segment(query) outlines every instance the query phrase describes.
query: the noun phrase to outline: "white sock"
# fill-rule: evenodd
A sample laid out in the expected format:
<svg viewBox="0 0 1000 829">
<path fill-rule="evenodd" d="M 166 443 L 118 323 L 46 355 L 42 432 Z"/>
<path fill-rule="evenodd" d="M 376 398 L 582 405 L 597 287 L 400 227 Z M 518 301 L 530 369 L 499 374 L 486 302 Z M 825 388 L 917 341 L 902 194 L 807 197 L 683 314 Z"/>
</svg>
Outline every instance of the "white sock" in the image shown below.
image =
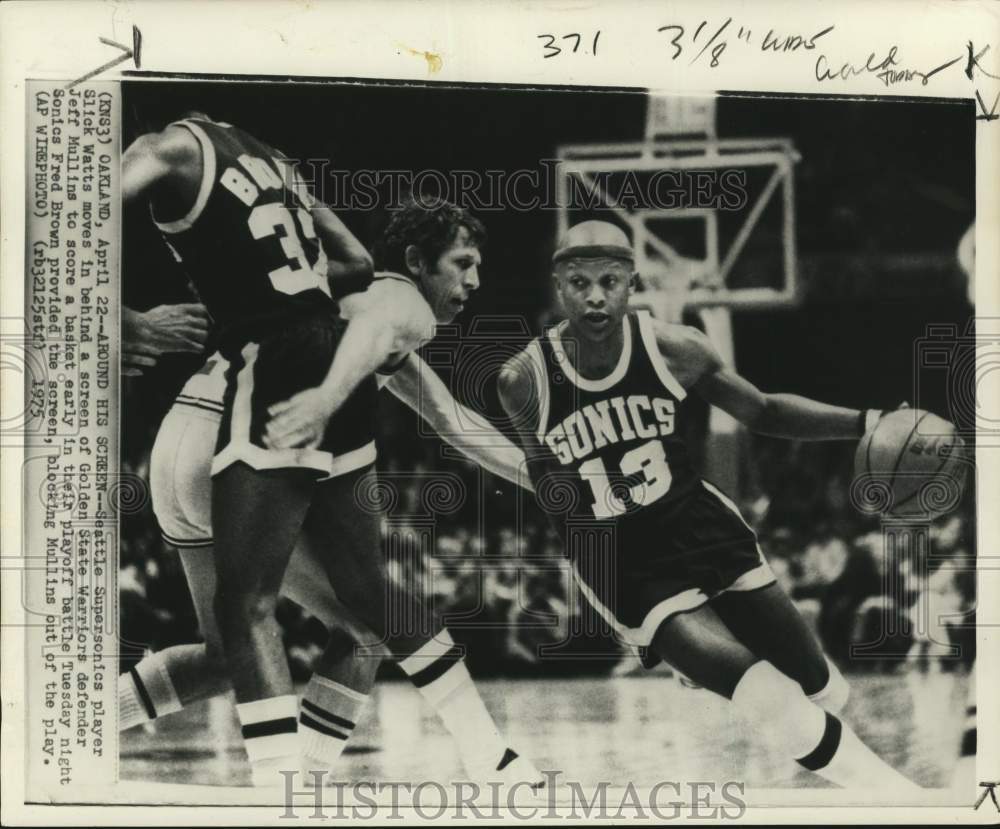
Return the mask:
<svg viewBox="0 0 1000 829">
<path fill-rule="evenodd" d="M 960 746 L 960 754 L 953 773 L 952 786 L 957 789 L 971 790 L 975 778 L 977 747 L 977 708 L 975 698 L 975 673 L 973 669 L 969 676 L 969 692 L 966 705 L 966 714 Z"/>
<path fill-rule="evenodd" d="M 837 667 L 830 659 L 826 658 L 829 671 L 829 678 L 827 684 L 818 692 L 808 696 L 808 699 L 828 712 L 837 715 L 846 705 L 850 691 L 850 687 Z"/>
<path fill-rule="evenodd" d="M 754 664 L 743 676 L 734 691 L 732 702 L 750 723 L 762 734 L 778 738 L 784 753 L 804 767 L 841 786 L 851 788 L 893 787 L 910 792 L 919 788 L 897 772 L 866 747 L 854 733 L 835 716 L 824 711 L 808 699 L 798 684 L 780 672 L 770 662 L 762 661 Z"/>
<path fill-rule="evenodd" d="M 293 693 L 235 705 L 241 725 L 244 744 L 251 767 L 253 786 L 267 786 L 280 785 L 283 781 L 278 770 L 298 770 L 298 739 L 296 731 L 296 719 L 298 711 L 298 700 Z"/>
<path fill-rule="evenodd" d="M 319 675 L 313 675 L 302 698 L 299 719 L 299 732 L 302 755 L 307 769 L 326 769 L 335 763 L 343 751 L 367 700 L 367 695 Z"/>
<path fill-rule="evenodd" d="M 476 779 L 486 779 L 501 766 L 505 766 L 513 759 L 508 754 L 509 749 L 483 702 L 462 659 L 460 648 L 455 645 L 449 633 L 445 630 L 399 664 L 425 699 L 434 709 L 456 742 L 467 773 Z"/>
<path fill-rule="evenodd" d="M 183 707 L 172 682 L 161 654 L 153 653 L 143 659 L 127 673 L 119 676 L 118 688 L 119 704 L 119 730 L 123 731 L 134 726 L 180 710 Z"/>
<path fill-rule="evenodd" d="M 769 662 L 762 660 L 751 666 L 742 676 L 733 693 L 732 703 L 754 729 L 772 741 L 778 742 L 783 753 L 793 759 L 806 756 L 816 748 L 825 732 L 825 712 L 807 699 L 799 684 L 782 673 Z"/>
<path fill-rule="evenodd" d="M 826 713 L 827 728 L 819 745 L 810 755 L 796 759 L 800 764 L 828 780 L 846 788 L 879 788 L 887 792 L 898 791 L 909 793 L 920 791 L 920 787 L 892 768 L 867 747 L 853 731 L 832 714 Z"/>
</svg>

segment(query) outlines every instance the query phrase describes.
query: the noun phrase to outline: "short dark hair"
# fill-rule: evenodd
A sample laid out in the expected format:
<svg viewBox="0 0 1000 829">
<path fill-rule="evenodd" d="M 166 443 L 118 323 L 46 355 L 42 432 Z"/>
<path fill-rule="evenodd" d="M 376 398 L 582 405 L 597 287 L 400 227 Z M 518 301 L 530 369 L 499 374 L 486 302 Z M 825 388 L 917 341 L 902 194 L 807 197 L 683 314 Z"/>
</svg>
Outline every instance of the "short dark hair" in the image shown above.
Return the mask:
<svg viewBox="0 0 1000 829">
<path fill-rule="evenodd" d="M 408 200 L 398 210 L 394 211 L 388 224 L 375 246 L 374 259 L 375 270 L 396 272 L 407 276 L 411 275 L 406 264 L 406 248 L 413 244 L 427 262 L 435 262 L 454 242 L 461 228 L 465 228 L 473 245 L 481 249 L 485 247 L 487 236 L 484 224 L 467 210 L 442 199 L 426 200 Z"/>
</svg>

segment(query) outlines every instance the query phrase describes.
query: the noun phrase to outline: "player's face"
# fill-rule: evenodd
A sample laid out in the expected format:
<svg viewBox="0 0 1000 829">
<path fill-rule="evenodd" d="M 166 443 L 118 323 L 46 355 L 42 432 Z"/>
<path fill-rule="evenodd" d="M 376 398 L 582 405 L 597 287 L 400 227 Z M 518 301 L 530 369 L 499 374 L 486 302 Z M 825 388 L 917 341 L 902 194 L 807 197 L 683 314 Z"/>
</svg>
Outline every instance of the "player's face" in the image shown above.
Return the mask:
<svg viewBox="0 0 1000 829">
<path fill-rule="evenodd" d="M 603 341 L 619 329 L 623 317 L 627 311 L 629 299 L 633 289 L 635 275 L 627 262 L 617 259 L 572 259 L 557 265 L 555 272 L 556 286 L 570 325 L 579 336 L 592 341 Z"/>
<path fill-rule="evenodd" d="M 471 294 L 480 287 L 478 269 L 481 263 L 481 256 L 478 248 L 470 238 L 468 230 L 461 226 L 452 245 L 441 254 L 437 260 L 428 267 L 423 267 L 420 276 L 424 294 L 439 323 L 450 323 L 463 309 Z"/>
</svg>

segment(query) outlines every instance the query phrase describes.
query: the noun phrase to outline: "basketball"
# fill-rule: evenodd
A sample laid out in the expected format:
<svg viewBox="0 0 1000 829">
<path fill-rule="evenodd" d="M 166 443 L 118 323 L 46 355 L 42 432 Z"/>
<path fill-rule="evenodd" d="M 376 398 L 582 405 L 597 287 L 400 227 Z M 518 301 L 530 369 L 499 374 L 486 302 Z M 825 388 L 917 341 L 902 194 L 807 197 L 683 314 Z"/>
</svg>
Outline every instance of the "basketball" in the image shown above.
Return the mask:
<svg viewBox="0 0 1000 829">
<path fill-rule="evenodd" d="M 741 781 L 728 803 L 741 815 L 764 787 L 820 812 L 839 803 L 937 805 L 966 816 L 983 774 L 975 706 L 998 686 L 977 677 L 977 564 L 990 568 L 989 526 L 977 519 L 979 422 L 988 421 L 996 326 L 971 293 L 976 223 L 992 227 L 975 198 L 984 175 L 967 109 L 912 97 L 715 94 L 710 84 L 677 93 L 662 72 L 618 86 L 639 50 L 694 68 L 726 64 L 724 30 L 758 52 L 811 50 L 837 20 L 790 21 L 779 34 L 719 20 L 654 27 L 636 15 L 523 37 L 537 70 L 525 85 L 488 83 L 509 50 L 489 32 L 510 20 L 483 14 L 460 20 L 442 5 L 471 48 L 447 57 L 453 76 L 473 56 L 465 83 L 411 83 L 405 70 L 440 58 L 397 46 L 399 72 L 374 72 L 338 52 L 338 76 L 293 80 L 203 73 L 162 83 L 138 75 L 105 95 L 108 64 L 81 77 L 83 118 L 66 118 L 58 63 L 26 82 L 24 164 L 33 168 L 23 209 L 33 268 L 25 303 L 46 319 L 0 366 L 33 375 L 22 420 L 69 436 L 45 463 L 10 469 L 27 510 L 12 542 L 45 554 L 46 577 L 25 580 L 25 601 L 6 610 L 39 628 L 34 640 L 78 640 L 60 659 L 60 719 L 27 705 L 30 727 L 47 724 L 23 758 L 26 811 L 79 800 L 113 735 L 121 796 L 140 790 L 145 805 L 284 802 L 286 817 L 316 816 L 314 793 L 340 786 L 331 816 L 458 814 L 473 785 L 476 808 L 549 807 L 548 816 L 658 814 L 664 781 Z M 121 193 L 94 188 L 97 213 L 117 208 L 123 220 L 101 227 L 51 222 L 80 158 L 53 148 L 87 138 L 87 116 L 101 116 L 127 114 L 107 155 L 121 169 Z M 68 565 L 67 517 L 86 527 L 103 516 L 91 473 L 94 447 L 119 454 L 126 518 L 114 536 L 80 535 L 73 579 L 47 576 Z M 70 359 L 75 374 L 120 372 L 117 410 L 94 413 L 86 389 L 38 387 Z M 117 353 L 77 347 L 103 302 L 120 295 L 123 325 Z M 31 646 L 21 666 L 28 702 L 55 694 L 44 655 Z M 372 22 L 346 28 L 317 4 L 310 22 L 373 55 Z M 844 90 L 864 76 L 838 58 L 813 67 Z M 878 71 L 887 86 L 914 80 L 889 50 Z M 81 579 L 103 578 L 118 551 L 118 584 L 80 590 Z M 670 806 L 693 809 L 701 795 L 677 783 Z M 103 630 L 112 621 L 128 647 L 101 652 Z M 81 247 L 115 245 L 115 272 Z M 376 683 L 380 661 L 390 657 L 397 682 Z M 26 608 L 52 605 L 45 618 L 44 632 Z"/>
<path fill-rule="evenodd" d="M 855 494 L 862 510 L 896 518 L 935 518 L 954 509 L 962 497 L 967 466 L 964 456 L 965 442 L 950 422 L 928 411 L 905 408 L 886 413 L 860 440 L 855 457 Z"/>
</svg>

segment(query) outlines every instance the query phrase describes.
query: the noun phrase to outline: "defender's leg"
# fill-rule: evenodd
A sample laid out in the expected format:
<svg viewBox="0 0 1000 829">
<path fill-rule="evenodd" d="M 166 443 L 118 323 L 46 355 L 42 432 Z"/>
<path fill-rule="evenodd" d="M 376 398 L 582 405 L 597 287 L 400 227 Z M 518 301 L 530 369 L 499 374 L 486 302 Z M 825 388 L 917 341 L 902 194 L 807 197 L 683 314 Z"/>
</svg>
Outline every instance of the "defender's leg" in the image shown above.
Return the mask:
<svg viewBox="0 0 1000 829">
<path fill-rule="evenodd" d="M 389 582 L 380 533 L 381 515 L 359 506 L 356 493 L 371 481 L 372 470 L 362 470 L 320 483 L 317 498 L 306 519 L 305 535 L 312 550 L 330 550 L 323 558 L 340 600 L 378 637 L 365 643 L 361 658 L 379 658 L 386 646 L 400 662 L 400 666 L 440 717 L 457 742 L 466 769 L 476 780 L 499 779 L 536 784 L 543 779 L 531 765 L 509 748 L 485 706 L 467 670 L 460 648 L 427 610 L 421 595 Z"/>
</svg>

